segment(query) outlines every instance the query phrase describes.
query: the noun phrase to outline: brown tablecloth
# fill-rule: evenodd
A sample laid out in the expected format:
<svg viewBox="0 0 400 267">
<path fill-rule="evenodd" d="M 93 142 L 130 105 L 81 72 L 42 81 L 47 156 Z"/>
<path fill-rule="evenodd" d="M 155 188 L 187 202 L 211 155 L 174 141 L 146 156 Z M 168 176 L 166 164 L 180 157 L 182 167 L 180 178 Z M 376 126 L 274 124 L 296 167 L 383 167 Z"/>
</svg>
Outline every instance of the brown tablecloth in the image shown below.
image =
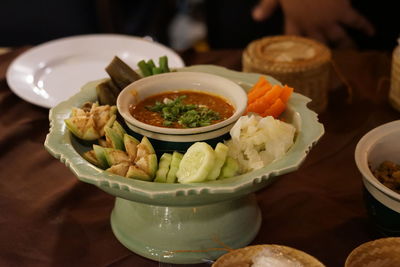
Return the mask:
<svg viewBox="0 0 400 267">
<path fill-rule="evenodd" d="M 112 233 L 109 218 L 115 199 L 94 186 L 81 182 L 61 163 L 46 152 L 43 145 L 48 129 L 48 110 L 30 104 L 17 97 L 9 88 L 5 79 L 5 72 L 11 61 L 27 48 L 21 48 L 0 57 L 0 266 L 171 266 L 146 259 L 131 252 L 120 244 Z M 350 98 L 346 87 L 336 78 L 335 88 L 331 91 L 328 110 L 319 116 L 325 127 L 326 133 L 298 171 L 283 176 L 270 186 L 256 193 L 262 212 L 262 227 L 252 244 L 281 244 L 302 250 L 314 256 L 328 266 L 343 266 L 346 257 L 357 245 L 380 237 L 367 217 L 362 198 L 362 181 L 353 159 L 355 146 L 361 136 L 374 127 L 399 118 L 400 114 L 388 105 L 387 96 L 389 85 L 387 79 L 390 75 L 390 53 L 376 52 L 336 51 L 334 57 L 337 67 L 352 87 Z M 237 70 L 241 70 L 241 50 L 224 50 L 201 53 L 185 53 L 183 57 L 187 65 L 198 64 L 216 64 Z"/>
</svg>

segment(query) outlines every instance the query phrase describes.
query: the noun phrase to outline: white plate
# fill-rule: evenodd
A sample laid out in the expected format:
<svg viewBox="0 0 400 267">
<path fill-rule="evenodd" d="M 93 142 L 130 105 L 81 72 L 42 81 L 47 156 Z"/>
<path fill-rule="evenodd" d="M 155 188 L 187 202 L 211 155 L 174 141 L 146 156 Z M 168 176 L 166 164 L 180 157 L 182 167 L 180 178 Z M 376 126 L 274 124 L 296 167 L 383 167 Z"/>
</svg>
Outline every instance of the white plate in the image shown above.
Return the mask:
<svg viewBox="0 0 400 267">
<path fill-rule="evenodd" d="M 104 68 L 111 62 L 112 58 L 116 55 L 133 68 L 137 68 L 137 63 L 141 60 L 153 59 L 157 65 L 158 57 L 165 55 L 169 58 L 169 67 L 176 68 L 184 67 L 184 63 L 180 56 L 164 45 L 137 37 L 111 34 L 95 34 L 70 37 L 59 39 L 42 44 L 31 49 L 16 58 L 8 68 L 6 77 L 9 86 L 16 95 L 29 102 L 47 108 L 53 107 L 62 101 L 77 93 L 82 86 L 89 81 L 109 77 Z"/>
</svg>

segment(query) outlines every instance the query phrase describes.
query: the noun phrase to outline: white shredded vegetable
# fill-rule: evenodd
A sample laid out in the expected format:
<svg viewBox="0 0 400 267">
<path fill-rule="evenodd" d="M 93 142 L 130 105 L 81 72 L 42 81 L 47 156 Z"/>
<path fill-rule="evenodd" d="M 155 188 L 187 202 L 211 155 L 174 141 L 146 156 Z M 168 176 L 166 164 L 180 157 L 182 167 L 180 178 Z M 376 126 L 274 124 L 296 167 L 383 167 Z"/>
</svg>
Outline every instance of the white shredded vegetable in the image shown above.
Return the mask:
<svg viewBox="0 0 400 267">
<path fill-rule="evenodd" d="M 264 250 L 264 251 L 252 258 L 253 263 L 252 263 L 251 267 L 305 267 L 300 262 L 295 259 L 288 258 L 286 257 L 281 253 Z"/>
<path fill-rule="evenodd" d="M 292 125 L 276 119 L 271 116 L 263 117 L 253 114 L 240 117 L 233 127 L 230 131 L 231 139 L 225 142 L 229 149 L 229 155 L 238 161 L 242 173 L 262 168 L 268 164 L 282 157 L 294 143 L 294 138 L 296 130 Z"/>
</svg>

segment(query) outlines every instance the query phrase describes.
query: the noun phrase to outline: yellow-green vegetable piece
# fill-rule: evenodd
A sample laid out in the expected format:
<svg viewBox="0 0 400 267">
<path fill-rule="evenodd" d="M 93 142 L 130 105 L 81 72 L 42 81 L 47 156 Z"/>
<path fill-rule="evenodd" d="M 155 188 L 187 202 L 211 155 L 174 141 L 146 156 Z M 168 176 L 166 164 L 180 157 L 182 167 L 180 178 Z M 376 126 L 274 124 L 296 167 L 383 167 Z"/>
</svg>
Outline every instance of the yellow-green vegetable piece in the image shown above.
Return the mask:
<svg viewBox="0 0 400 267">
<path fill-rule="evenodd" d="M 107 127 L 105 127 L 105 136 L 108 143 L 112 145 L 110 146 L 115 149 L 121 150 L 125 150 L 124 142 L 123 138 L 118 131 L 113 128 Z"/>
<path fill-rule="evenodd" d="M 159 163 L 158 170 L 156 171 L 155 178 L 154 182 L 165 183 L 167 182 L 167 176 L 170 166 L 172 159 L 172 155 L 169 153 L 164 153 L 161 157 Z"/>
<path fill-rule="evenodd" d="M 147 173 L 151 179 L 153 179 L 157 170 L 158 165 L 157 158 L 156 154 L 149 154 L 147 155 L 142 157 L 134 163 L 138 166 L 138 167 Z"/>
<path fill-rule="evenodd" d="M 109 166 L 111 166 L 124 162 L 130 162 L 129 157 L 125 151 L 124 153 L 124 151 L 112 148 L 104 148 L 105 154 L 106 159 Z"/>
<path fill-rule="evenodd" d="M 118 121 L 114 121 L 112 127 L 119 135 L 123 138 L 123 137 L 126 133 L 125 129 L 123 127 Z"/>
<path fill-rule="evenodd" d="M 222 143 L 218 143 L 214 149 L 216 157 L 215 163 L 207 178 L 207 180 L 216 180 L 220 174 L 222 166 L 223 166 L 226 160 L 226 156 L 227 158 L 229 148 L 224 144 Z"/>
<path fill-rule="evenodd" d="M 144 136 L 141 141 L 140 144 L 137 145 L 137 153 L 135 161 L 136 161 L 145 156 L 151 154 L 155 154 L 155 151 L 152 145 L 146 136 Z"/>
<path fill-rule="evenodd" d="M 178 171 L 180 163 L 184 155 L 176 151 L 174 151 L 172 155 L 172 157 L 170 167 L 167 175 L 167 179 L 166 182 L 169 183 L 175 183 L 177 178 L 176 176 L 176 172 Z"/>
<path fill-rule="evenodd" d="M 83 108 L 73 108 L 71 112 L 71 117 L 65 120 L 66 125 L 69 130 L 77 137 L 83 140 L 92 141 L 96 140 L 103 136 L 104 136 L 104 127 L 108 125 L 112 125 L 115 120 L 116 116 L 116 106 L 100 106 L 96 103 L 90 104 L 85 104 Z"/>
<path fill-rule="evenodd" d="M 126 151 L 129 156 L 129 157 L 132 162 L 136 159 L 137 151 L 137 146 L 140 142 L 135 138 L 127 134 L 124 134 L 123 140 L 125 148 Z"/>
<path fill-rule="evenodd" d="M 110 167 L 111 168 L 106 169 L 106 171 L 117 175 L 125 177 L 128 171 L 130 165 L 129 162 L 122 162 L 120 163 L 119 163 Z"/>
<path fill-rule="evenodd" d="M 94 165 L 98 166 L 100 165 L 98 161 L 94 152 L 94 150 L 89 150 L 82 154 L 83 158 L 86 159 L 86 160 Z"/>
<path fill-rule="evenodd" d="M 98 162 L 98 164 L 97 166 L 103 169 L 105 169 L 109 167 L 109 165 L 106 158 L 105 153 L 105 148 L 101 146 L 94 144 L 93 146 L 93 150 L 96 158 Z"/>
<path fill-rule="evenodd" d="M 75 117 L 72 117 L 65 120 L 66 125 L 69 130 L 77 137 L 83 140 L 92 141 L 97 139 L 101 137 L 99 133 L 95 128 L 95 124 L 94 123 L 93 118 L 84 116 L 79 116 Z"/>
<path fill-rule="evenodd" d="M 239 173 L 239 165 L 237 161 L 233 158 L 229 156 L 227 156 L 226 160 L 221 170 L 221 172 L 218 178 L 219 179 L 223 179 L 232 177 Z"/>
<path fill-rule="evenodd" d="M 146 181 L 151 181 L 152 179 L 146 172 L 142 170 L 138 167 L 134 165 L 130 165 L 128 170 L 126 174 L 126 177 L 129 178 L 141 180 Z"/>
</svg>

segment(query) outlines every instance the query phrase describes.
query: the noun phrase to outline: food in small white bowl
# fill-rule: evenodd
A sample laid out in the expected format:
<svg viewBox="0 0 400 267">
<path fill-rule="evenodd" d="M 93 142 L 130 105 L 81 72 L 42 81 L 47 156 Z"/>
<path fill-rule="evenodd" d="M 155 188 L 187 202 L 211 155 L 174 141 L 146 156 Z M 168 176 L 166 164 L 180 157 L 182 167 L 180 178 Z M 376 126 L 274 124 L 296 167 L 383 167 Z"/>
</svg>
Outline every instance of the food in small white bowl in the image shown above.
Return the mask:
<svg viewBox="0 0 400 267">
<path fill-rule="evenodd" d="M 167 151 L 171 150 L 186 151 L 190 145 L 198 141 L 206 142 L 213 146 L 227 138 L 229 131 L 244 112 L 247 104 L 247 96 L 244 90 L 237 84 L 223 77 L 211 74 L 198 72 L 173 72 L 152 76 L 141 79 L 127 86 L 119 95 L 117 102 L 117 108 L 129 128 L 134 132 L 147 137 L 154 141 L 159 151 Z M 192 109 L 185 111 L 195 106 L 202 111 L 198 112 Z M 171 111 L 181 108 L 175 115 Z M 166 109 L 170 113 L 164 114 Z"/>
<path fill-rule="evenodd" d="M 369 216 L 378 228 L 383 234 L 391 236 L 396 235 L 400 235 L 400 195 L 394 188 L 390 188 L 384 185 L 385 181 L 380 181 L 378 173 L 383 171 L 391 177 L 390 170 L 386 165 L 394 166 L 400 164 L 400 120 L 384 124 L 372 130 L 363 136 L 358 143 L 355 152 L 355 161 L 359 170 L 362 175 L 363 182 L 365 187 L 365 202 Z"/>
</svg>

